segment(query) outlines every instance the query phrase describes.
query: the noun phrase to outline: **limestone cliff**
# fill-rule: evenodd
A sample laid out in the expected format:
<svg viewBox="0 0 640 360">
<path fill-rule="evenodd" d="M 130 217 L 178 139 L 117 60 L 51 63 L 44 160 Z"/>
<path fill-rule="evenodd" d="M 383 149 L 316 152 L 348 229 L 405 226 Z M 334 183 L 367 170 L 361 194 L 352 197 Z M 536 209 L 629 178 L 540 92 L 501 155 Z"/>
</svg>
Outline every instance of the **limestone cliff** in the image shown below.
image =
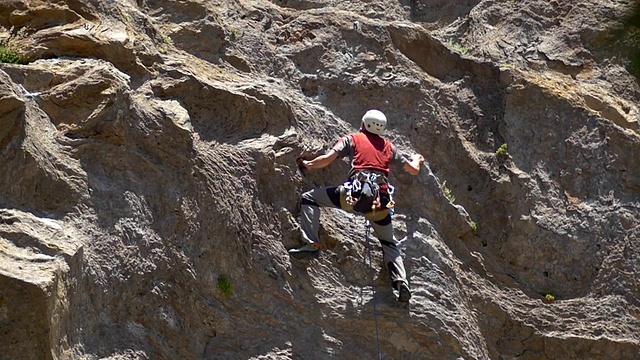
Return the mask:
<svg viewBox="0 0 640 360">
<path fill-rule="evenodd" d="M 3 51 L 21 56 L 22 64 L 0 63 L 0 359 L 558 359 L 640 359 L 640 286 L 636 274 L 640 265 L 640 125 L 640 5 L 634 0 L 518 1 L 462 0 L 341 1 L 337 0 L 5 0 L 0 3 L 0 39 Z M 371 107 L 383 110 L 391 122 L 387 135 L 403 152 L 423 154 L 430 165 L 415 178 L 396 169 L 396 237 L 401 240 L 414 297 L 406 308 L 395 303 L 377 241 L 367 246 L 362 218 L 337 211 L 324 211 L 321 220 L 324 249 L 318 257 L 291 259 L 285 249 L 301 245 L 297 220 L 300 193 L 317 186 L 342 183 L 349 166 L 344 160 L 303 177 L 294 163 L 297 156 L 321 154 L 341 136 L 358 129 L 362 114 Z"/>
</svg>

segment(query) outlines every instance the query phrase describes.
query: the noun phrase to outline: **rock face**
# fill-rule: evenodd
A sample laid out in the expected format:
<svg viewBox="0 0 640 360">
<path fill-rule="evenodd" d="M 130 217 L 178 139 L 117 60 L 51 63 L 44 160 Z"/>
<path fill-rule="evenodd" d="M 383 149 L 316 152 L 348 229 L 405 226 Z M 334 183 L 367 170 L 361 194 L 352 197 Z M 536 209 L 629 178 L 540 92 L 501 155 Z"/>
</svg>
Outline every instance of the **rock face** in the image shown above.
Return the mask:
<svg viewBox="0 0 640 360">
<path fill-rule="evenodd" d="M 640 359 L 640 286 L 636 274 L 640 265 L 640 125 L 639 5 L 634 0 L 520 1 L 373 1 L 302 0 L 214 1 L 192 0 L 9 0 L 0 2 L 0 40 L 23 56 L 27 65 L 0 64 L 0 339 L 1 359 L 356 359 Z M 403 152 L 424 154 L 430 165 L 415 178 L 396 169 L 391 178 L 397 189 L 396 237 L 401 240 L 413 296 L 407 307 L 396 304 L 377 242 L 366 245 L 362 218 L 334 210 L 323 211 L 321 234 L 326 247 L 317 258 L 291 259 L 285 249 L 301 245 L 297 221 L 300 193 L 315 187 L 343 182 L 349 165 L 344 160 L 304 176 L 296 169 L 295 158 L 320 154 L 341 136 L 358 129 L 361 115 L 371 107 L 383 110 L 391 121 L 388 136 Z"/>
</svg>

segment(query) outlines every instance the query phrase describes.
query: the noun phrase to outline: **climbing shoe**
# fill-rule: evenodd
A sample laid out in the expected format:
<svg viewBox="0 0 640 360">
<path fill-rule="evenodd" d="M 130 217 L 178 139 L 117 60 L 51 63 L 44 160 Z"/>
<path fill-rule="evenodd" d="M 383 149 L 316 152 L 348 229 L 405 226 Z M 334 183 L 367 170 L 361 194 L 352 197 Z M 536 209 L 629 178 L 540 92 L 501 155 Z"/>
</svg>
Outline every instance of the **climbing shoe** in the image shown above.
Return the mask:
<svg viewBox="0 0 640 360">
<path fill-rule="evenodd" d="M 322 246 L 321 243 L 309 243 L 297 249 L 292 249 L 288 250 L 289 254 L 290 254 L 313 253 L 318 251 Z"/>
<path fill-rule="evenodd" d="M 398 291 L 398 301 L 404 303 L 408 303 L 411 297 L 411 293 L 408 286 L 405 282 L 401 281 L 397 281 L 399 282 L 396 282 L 396 288 Z"/>
</svg>

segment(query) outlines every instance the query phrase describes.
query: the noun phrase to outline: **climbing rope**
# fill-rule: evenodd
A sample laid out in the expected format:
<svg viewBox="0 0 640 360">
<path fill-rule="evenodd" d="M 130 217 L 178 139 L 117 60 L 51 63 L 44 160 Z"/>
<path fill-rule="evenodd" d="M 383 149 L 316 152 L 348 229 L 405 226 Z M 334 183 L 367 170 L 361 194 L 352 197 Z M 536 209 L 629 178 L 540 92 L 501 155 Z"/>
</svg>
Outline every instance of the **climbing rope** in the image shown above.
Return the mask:
<svg viewBox="0 0 640 360">
<path fill-rule="evenodd" d="M 374 278 L 374 272 L 372 258 L 372 253 L 370 241 L 370 230 L 371 226 L 369 220 L 365 220 L 365 236 L 367 244 L 368 251 L 369 265 L 371 277 L 372 297 L 373 308 L 375 324 L 376 335 L 376 339 L 378 354 L 378 359 L 381 360 L 382 356 L 380 344 L 378 320 L 377 307 L 376 294 Z"/>
</svg>

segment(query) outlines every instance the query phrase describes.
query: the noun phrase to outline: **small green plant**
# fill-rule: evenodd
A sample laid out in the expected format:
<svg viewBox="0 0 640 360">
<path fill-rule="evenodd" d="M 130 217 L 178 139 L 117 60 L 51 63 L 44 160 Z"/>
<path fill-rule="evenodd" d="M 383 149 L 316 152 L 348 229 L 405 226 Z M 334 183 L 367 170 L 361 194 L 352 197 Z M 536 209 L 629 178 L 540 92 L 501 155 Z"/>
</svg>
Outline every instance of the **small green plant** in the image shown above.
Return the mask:
<svg viewBox="0 0 640 360">
<path fill-rule="evenodd" d="M 230 30 L 232 35 L 234 39 L 236 39 L 238 34 L 237 33 L 237 29 L 235 27 L 231 27 L 231 29 Z"/>
<path fill-rule="evenodd" d="M 162 54 L 167 54 L 169 51 L 169 47 L 174 45 L 172 44 L 174 44 L 172 39 L 168 36 L 164 36 L 163 39 L 162 43 L 160 43 L 157 47 L 158 52 Z"/>
<path fill-rule="evenodd" d="M 447 42 L 448 47 L 453 50 L 463 55 L 467 54 L 469 49 L 453 41 L 453 39 L 448 39 Z"/>
<path fill-rule="evenodd" d="M 552 302 L 556 300 L 556 296 L 555 293 L 551 290 L 547 289 L 542 293 L 547 301 Z"/>
<path fill-rule="evenodd" d="M 446 180 L 442 182 L 441 187 L 442 190 L 446 198 L 452 203 L 456 202 L 455 201 L 455 196 L 454 196 L 449 188 L 447 188 L 446 184 Z"/>
<path fill-rule="evenodd" d="M 221 293 L 226 296 L 231 296 L 233 293 L 233 286 L 230 279 L 223 275 L 219 275 L 217 281 L 217 286 Z"/>
<path fill-rule="evenodd" d="M 508 146 L 506 143 L 503 143 L 496 151 L 496 155 L 503 156 L 507 154 Z"/>
<path fill-rule="evenodd" d="M 477 232 L 477 223 L 475 221 L 471 221 L 470 224 L 471 229 L 473 234 L 476 234 Z"/>
<path fill-rule="evenodd" d="M 0 62 L 3 63 L 19 64 L 23 64 L 25 63 L 19 54 L 15 51 L 2 45 L 0 45 Z"/>
</svg>

